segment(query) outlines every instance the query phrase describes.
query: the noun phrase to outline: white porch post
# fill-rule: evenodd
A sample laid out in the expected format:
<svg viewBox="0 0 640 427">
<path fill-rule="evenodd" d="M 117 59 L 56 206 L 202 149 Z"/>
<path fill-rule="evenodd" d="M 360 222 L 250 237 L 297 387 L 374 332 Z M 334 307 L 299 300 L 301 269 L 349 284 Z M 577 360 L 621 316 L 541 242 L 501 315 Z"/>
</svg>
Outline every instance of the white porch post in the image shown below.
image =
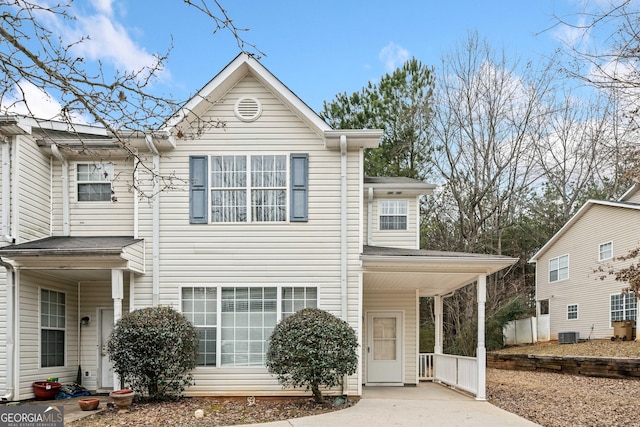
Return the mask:
<svg viewBox="0 0 640 427">
<path fill-rule="evenodd" d="M 434 298 L 435 329 L 434 354 L 442 354 L 442 346 L 443 324 L 443 301 L 442 296 L 436 295 Z"/>
<path fill-rule="evenodd" d="M 111 281 L 112 289 L 112 293 L 114 313 L 114 326 L 117 321 L 121 319 L 122 315 L 122 302 L 124 290 L 124 274 L 122 270 L 112 270 L 112 283 Z M 113 385 L 114 383 L 114 390 L 120 390 L 120 380 L 119 375 L 114 372 Z"/>
<path fill-rule="evenodd" d="M 477 285 L 478 322 L 478 334 L 477 361 L 477 372 L 478 376 L 477 383 L 478 390 L 477 388 L 476 400 L 486 400 L 486 359 L 485 336 L 485 314 L 486 292 L 486 275 L 482 274 L 478 276 Z"/>
</svg>

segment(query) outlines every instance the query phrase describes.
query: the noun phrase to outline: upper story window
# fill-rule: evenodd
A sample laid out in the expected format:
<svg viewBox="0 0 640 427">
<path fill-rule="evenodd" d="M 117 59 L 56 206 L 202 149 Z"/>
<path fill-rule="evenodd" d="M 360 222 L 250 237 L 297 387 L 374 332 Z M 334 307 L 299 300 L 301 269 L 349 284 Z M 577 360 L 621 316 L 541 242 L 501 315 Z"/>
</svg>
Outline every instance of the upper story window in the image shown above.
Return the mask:
<svg viewBox="0 0 640 427">
<path fill-rule="evenodd" d="M 77 201 L 112 201 L 112 196 L 113 165 L 108 163 L 77 163 Z"/>
<path fill-rule="evenodd" d="M 407 230 L 407 200 L 380 200 L 379 205 L 379 212 L 380 230 Z"/>
<path fill-rule="evenodd" d="M 599 245 L 599 261 L 610 259 L 613 257 L 613 247 L 612 242 L 608 242 Z"/>
<path fill-rule="evenodd" d="M 569 262 L 569 255 L 565 255 L 559 257 L 553 258 L 549 260 L 549 282 L 554 282 L 567 279 L 568 278 Z"/>
<path fill-rule="evenodd" d="M 287 218 L 287 158 L 283 155 L 254 155 L 250 156 L 211 156 L 210 180 L 211 186 L 211 222 L 284 222 Z"/>
<path fill-rule="evenodd" d="M 42 289 L 40 296 L 40 351 L 41 367 L 65 366 L 65 347 L 66 307 L 65 294 L 57 291 Z"/>
</svg>

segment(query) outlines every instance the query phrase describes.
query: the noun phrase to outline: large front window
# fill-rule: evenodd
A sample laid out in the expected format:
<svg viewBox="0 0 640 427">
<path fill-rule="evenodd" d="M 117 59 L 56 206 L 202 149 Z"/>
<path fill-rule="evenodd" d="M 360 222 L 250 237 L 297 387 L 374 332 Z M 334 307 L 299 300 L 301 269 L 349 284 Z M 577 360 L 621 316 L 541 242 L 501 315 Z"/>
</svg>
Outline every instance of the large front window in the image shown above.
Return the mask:
<svg viewBox="0 0 640 427">
<path fill-rule="evenodd" d="M 282 222 L 287 220 L 287 157 L 283 155 L 254 155 L 250 156 L 211 156 L 210 180 L 211 184 L 211 222 Z"/>
<path fill-rule="evenodd" d="M 629 292 L 625 294 L 612 294 L 610 297 L 610 311 L 611 321 L 636 320 L 637 316 L 637 301 L 634 292 Z"/>
<path fill-rule="evenodd" d="M 268 340 L 278 320 L 286 317 L 303 308 L 317 306 L 317 287 L 238 287 L 204 286 L 202 287 L 183 287 L 181 294 L 182 313 L 198 328 L 200 335 L 200 350 L 198 365 L 203 366 L 264 366 Z"/>
<path fill-rule="evenodd" d="M 41 367 L 53 367 L 65 365 L 65 339 L 66 317 L 66 307 L 65 294 L 60 292 L 44 289 L 42 289 L 40 299 L 40 353 Z"/>
<path fill-rule="evenodd" d="M 549 259 L 549 282 L 553 282 L 563 280 L 568 278 L 569 262 L 569 255 L 560 256 L 560 257 Z"/>
</svg>

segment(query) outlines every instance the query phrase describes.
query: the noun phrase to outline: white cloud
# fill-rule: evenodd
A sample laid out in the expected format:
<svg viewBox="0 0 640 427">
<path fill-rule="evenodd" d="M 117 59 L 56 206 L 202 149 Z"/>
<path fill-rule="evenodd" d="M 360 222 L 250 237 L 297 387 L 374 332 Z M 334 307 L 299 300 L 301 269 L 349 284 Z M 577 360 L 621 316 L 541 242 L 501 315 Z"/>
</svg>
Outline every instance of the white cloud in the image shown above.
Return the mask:
<svg viewBox="0 0 640 427">
<path fill-rule="evenodd" d="M 61 120 L 62 105 L 55 99 L 47 93 L 30 82 L 22 81 L 15 86 L 13 96 L 4 100 L 2 107 L 2 113 L 17 114 L 51 120 Z M 90 123 L 86 118 L 78 116 L 73 116 L 72 120 L 77 123 Z"/>
<path fill-rule="evenodd" d="M 93 5 L 98 11 L 110 16 L 112 16 L 113 15 L 112 0 L 92 0 Z"/>
<path fill-rule="evenodd" d="M 410 54 L 409 51 L 398 45 L 392 42 L 390 42 L 380 51 L 379 55 L 379 59 L 384 63 L 385 67 L 388 71 L 393 71 L 400 66 L 409 59 Z"/>
</svg>

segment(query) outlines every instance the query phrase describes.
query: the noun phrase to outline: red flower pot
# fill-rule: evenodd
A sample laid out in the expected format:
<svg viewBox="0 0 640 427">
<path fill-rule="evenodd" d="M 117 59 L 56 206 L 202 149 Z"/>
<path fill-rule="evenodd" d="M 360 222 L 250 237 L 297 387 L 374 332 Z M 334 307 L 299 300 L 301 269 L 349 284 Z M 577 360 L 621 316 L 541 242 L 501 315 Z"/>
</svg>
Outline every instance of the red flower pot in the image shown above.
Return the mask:
<svg viewBox="0 0 640 427">
<path fill-rule="evenodd" d="M 84 411 L 96 410 L 99 407 L 100 401 L 98 398 L 89 398 L 87 399 L 80 399 L 78 402 L 80 408 Z"/>
<path fill-rule="evenodd" d="M 61 384 L 57 382 L 42 381 L 38 381 L 33 383 L 33 387 L 36 400 L 50 400 L 54 399 L 58 392 L 61 386 Z"/>
</svg>

